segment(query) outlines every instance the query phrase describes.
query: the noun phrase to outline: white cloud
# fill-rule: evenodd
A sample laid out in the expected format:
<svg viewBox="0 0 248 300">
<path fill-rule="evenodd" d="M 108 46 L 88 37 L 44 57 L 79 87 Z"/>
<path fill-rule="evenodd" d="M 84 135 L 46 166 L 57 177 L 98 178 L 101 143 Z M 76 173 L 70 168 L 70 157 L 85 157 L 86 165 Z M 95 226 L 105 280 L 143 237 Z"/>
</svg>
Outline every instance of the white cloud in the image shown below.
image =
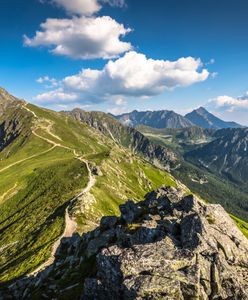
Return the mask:
<svg viewBox="0 0 248 300">
<path fill-rule="evenodd" d="M 143 54 L 132 51 L 127 53 L 122 57 L 114 61 L 109 61 L 102 70 L 84 69 L 78 74 L 64 78 L 61 82 L 64 93 L 77 94 L 79 100 L 95 103 L 105 101 L 109 99 L 118 99 L 118 97 L 122 99 L 129 97 L 138 97 L 145 99 L 152 96 L 161 94 L 166 90 L 172 90 L 178 87 L 185 87 L 195 83 L 204 81 L 209 77 L 209 72 L 205 69 L 201 69 L 202 64 L 200 59 L 195 59 L 191 57 L 181 58 L 176 61 L 170 61 L 149 59 Z M 55 100 L 53 96 L 51 100 Z"/>
<path fill-rule="evenodd" d="M 91 16 L 96 13 L 98 13 L 101 9 L 102 8 L 101 3 L 111 5 L 109 6 L 116 7 L 124 7 L 125 5 L 125 0 L 51 0 L 51 2 L 66 10 L 67 13 L 72 15 Z"/>
<path fill-rule="evenodd" d="M 212 72 L 211 75 L 211 76 L 214 80 L 219 74 L 218 72 Z"/>
<path fill-rule="evenodd" d="M 114 107 L 107 109 L 107 112 L 114 115 L 119 115 L 125 113 L 129 112 L 128 111 L 127 107 L 123 107 L 117 106 L 115 107 Z"/>
<path fill-rule="evenodd" d="M 123 106 L 127 104 L 127 101 L 125 99 L 121 98 L 116 98 L 118 99 L 114 99 L 114 103 L 118 106 Z"/>
<path fill-rule="evenodd" d="M 74 93 L 64 92 L 65 91 L 61 88 L 55 90 L 40 94 L 35 97 L 34 100 L 38 103 L 50 105 L 52 103 L 60 104 L 64 104 L 71 103 L 69 102 L 75 103 L 78 98 L 78 95 Z"/>
<path fill-rule="evenodd" d="M 215 60 L 216 59 L 212 58 L 204 65 L 210 65 L 215 64 Z"/>
<path fill-rule="evenodd" d="M 49 84 L 44 86 L 47 88 L 53 88 L 58 86 L 59 84 L 59 83 L 55 78 L 51 78 L 48 76 L 44 76 L 39 78 L 36 80 L 37 83 L 42 84 Z"/>
<path fill-rule="evenodd" d="M 113 6 L 118 7 L 122 7 L 126 6 L 125 0 L 99 0 L 103 3 L 105 3 L 110 4 L 108 5 L 115 7 Z"/>
<path fill-rule="evenodd" d="M 124 25 L 117 23 L 113 18 L 106 16 L 94 18 L 94 17 L 86 18 L 88 17 L 74 17 L 71 19 L 47 19 L 46 22 L 41 24 L 41 31 L 37 31 L 33 38 L 24 37 L 24 45 L 32 47 L 43 46 L 51 48 L 51 52 L 58 55 L 62 55 L 77 59 L 89 59 L 102 58 L 107 59 L 116 57 L 132 48 L 131 44 L 120 40 L 120 38 L 127 34 L 132 30 L 129 28 L 125 29 Z"/>
<path fill-rule="evenodd" d="M 63 8 L 70 14 L 83 15 L 90 16 L 97 12 L 101 9 L 101 5 L 99 4 L 97 0 L 53 0 L 52 2 Z"/>
<path fill-rule="evenodd" d="M 215 106 L 216 108 L 220 108 L 222 109 L 230 112 L 236 110 L 248 110 L 248 92 L 247 92 L 242 96 L 237 98 L 225 95 L 224 96 L 220 96 L 214 99 L 209 100 L 209 104 Z"/>
<path fill-rule="evenodd" d="M 45 76 L 38 78 L 36 81 L 36 82 L 41 84 L 47 81 L 49 81 L 50 77 L 49 79 L 49 76 Z"/>
<path fill-rule="evenodd" d="M 201 65 L 200 59 L 195 59 L 191 57 L 181 58 L 176 61 L 169 61 L 148 59 L 145 55 L 132 51 L 127 53 L 121 58 L 114 61 L 109 61 L 102 70 L 94 70 L 90 69 L 82 70 L 80 73 L 73 76 L 67 77 L 63 80 L 65 88 L 83 93 L 85 92 L 97 95 L 98 96 L 118 95 L 144 97 L 161 94 L 165 90 L 170 90 L 177 87 L 188 86 L 207 79 L 209 75 L 209 73 L 206 69 L 198 71 Z"/>
</svg>

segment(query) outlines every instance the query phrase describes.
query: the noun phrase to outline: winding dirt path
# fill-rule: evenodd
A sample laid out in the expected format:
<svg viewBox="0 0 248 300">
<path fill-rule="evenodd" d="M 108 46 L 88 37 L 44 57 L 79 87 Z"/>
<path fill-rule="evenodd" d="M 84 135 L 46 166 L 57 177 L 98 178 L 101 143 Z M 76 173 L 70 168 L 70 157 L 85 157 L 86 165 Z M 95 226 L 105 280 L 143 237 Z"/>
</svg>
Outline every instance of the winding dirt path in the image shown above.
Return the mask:
<svg viewBox="0 0 248 300">
<path fill-rule="evenodd" d="M 36 269 L 36 270 L 29 274 L 29 276 L 33 276 L 36 275 L 54 262 L 56 253 L 60 245 L 62 239 L 65 238 L 72 237 L 72 236 L 76 231 L 77 227 L 77 223 L 71 218 L 69 212 L 69 208 L 70 204 L 74 202 L 76 199 L 89 192 L 94 185 L 95 183 L 95 177 L 93 176 L 89 166 L 88 162 L 80 158 L 78 158 L 86 164 L 89 174 L 89 180 L 87 186 L 76 196 L 72 199 L 71 200 L 65 212 L 65 228 L 63 233 L 60 237 L 53 245 L 51 254 L 48 260 Z"/>
<path fill-rule="evenodd" d="M 4 200 L 6 196 L 8 196 L 13 190 L 14 192 L 17 186 L 17 183 L 15 183 L 15 185 L 4 193 L 4 194 L 0 196 L 0 202 Z"/>
<path fill-rule="evenodd" d="M 13 167 L 21 163 L 31 159 L 35 158 L 44 154 L 46 154 L 51 151 L 56 147 L 61 147 L 70 150 L 74 150 L 70 148 L 54 142 L 53 141 L 39 135 L 34 131 L 36 130 L 32 130 L 32 132 L 36 137 L 40 138 L 49 143 L 53 146 L 49 149 L 39 153 L 20 160 L 13 163 L 1 169 L 0 168 L 0 173 L 4 172 L 5 171 L 12 167 Z M 26 107 L 27 103 L 26 103 L 21 107 L 23 108 L 29 112 L 36 118 L 38 119 L 37 115 L 32 111 L 28 108 Z M 60 138 L 55 135 L 51 132 L 51 128 L 52 124 L 49 124 L 47 132 L 54 137 L 61 140 Z"/>
<path fill-rule="evenodd" d="M 73 152 L 75 158 L 79 160 L 85 164 L 87 168 L 89 180 L 87 186 L 77 195 L 72 199 L 70 201 L 66 209 L 65 214 L 65 228 L 63 233 L 57 241 L 53 245 L 51 254 L 48 260 L 36 269 L 36 270 L 29 274 L 29 276 L 35 275 L 44 269 L 49 266 L 54 262 L 56 253 L 58 249 L 63 238 L 71 237 L 76 231 L 77 227 L 77 223 L 70 217 L 69 210 L 70 205 L 76 200 L 80 197 L 90 192 L 96 181 L 95 177 L 93 175 L 89 165 L 88 161 L 79 155 L 77 153 L 75 149 L 71 148 L 55 142 L 51 140 L 36 133 L 35 129 L 31 131 L 35 136 L 53 145 L 49 151 L 56 147 L 64 148 Z M 62 141 L 60 137 L 57 136 L 51 132 L 52 124 L 48 121 L 49 125 L 46 127 L 42 127 L 42 129 L 46 130 L 48 134 L 49 134 L 57 139 Z M 24 105 L 23 108 L 32 113 L 34 117 L 38 119 L 37 115 L 32 111 Z M 24 159 L 27 160 L 31 158 L 31 157 Z M 19 162 L 15 163 L 16 164 Z M 10 167 L 12 166 L 7 166 Z"/>
<path fill-rule="evenodd" d="M 47 153 L 53 150 L 57 145 L 55 143 L 51 148 L 47 150 L 42 152 L 28 157 L 24 159 L 20 160 L 5 167 L 0 170 L 0 174 L 1 173 L 14 166 L 16 166 L 16 165 L 31 159 L 34 158 L 35 158 L 42 155 Z"/>
<path fill-rule="evenodd" d="M 71 237 L 75 232 L 77 228 L 77 223 L 70 217 L 69 210 L 70 205 L 77 199 L 85 194 L 89 193 L 91 189 L 94 185 L 96 180 L 91 171 L 88 161 L 79 155 L 77 153 L 75 149 L 68 147 L 40 135 L 34 131 L 38 128 L 32 130 L 32 134 L 41 139 L 52 145 L 50 149 L 28 157 L 24 159 L 15 162 L 1 169 L 0 172 L 1 173 L 12 167 L 13 167 L 21 163 L 37 157 L 47 153 L 51 151 L 57 147 L 63 148 L 69 150 L 73 152 L 75 158 L 79 160 L 85 164 L 87 168 L 89 178 L 87 186 L 77 195 L 72 199 L 71 199 L 65 212 L 65 228 L 63 233 L 57 241 L 53 245 L 51 254 L 48 260 L 43 264 L 36 269 L 36 270 L 29 274 L 29 276 L 33 276 L 53 263 L 55 259 L 55 255 L 60 245 L 62 239 L 67 237 Z M 62 141 L 61 138 L 54 134 L 51 130 L 53 124 L 47 119 L 48 123 L 47 127 L 43 126 L 39 128 L 46 130 L 48 134 L 52 136 L 58 140 Z M 37 115 L 31 110 L 27 106 L 26 102 L 22 107 L 33 115 L 37 119 L 39 119 Z"/>
</svg>

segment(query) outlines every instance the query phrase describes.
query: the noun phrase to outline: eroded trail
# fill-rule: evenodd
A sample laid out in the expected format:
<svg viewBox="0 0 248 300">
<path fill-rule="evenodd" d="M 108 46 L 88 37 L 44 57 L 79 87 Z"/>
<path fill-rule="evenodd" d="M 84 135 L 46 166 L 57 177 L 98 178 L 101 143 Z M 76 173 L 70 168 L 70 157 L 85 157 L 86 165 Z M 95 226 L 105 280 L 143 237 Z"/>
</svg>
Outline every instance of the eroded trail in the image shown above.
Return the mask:
<svg viewBox="0 0 248 300">
<path fill-rule="evenodd" d="M 80 197 L 90 192 L 90 191 L 94 185 L 96 180 L 92 173 L 90 166 L 87 160 L 85 160 L 82 156 L 78 155 L 75 149 L 68 147 L 40 135 L 34 130 L 31 131 L 35 136 L 51 144 L 52 148 L 47 151 L 50 151 L 56 147 L 64 148 L 73 152 L 75 158 L 79 160 L 85 164 L 87 168 L 88 174 L 88 181 L 87 185 L 80 193 L 70 200 L 67 207 L 65 211 L 65 228 L 63 234 L 59 238 L 53 245 L 51 254 L 48 260 L 36 269 L 36 270 L 29 274 L 29 276 L 35 275 L 42 270 L 49 266 L 54 262 L 56 253 L 58 249 L 63 238 L 71 237 L 75 233 L 77 228 L 77 224 L 71 217 L 69 211 L 70 206 Z M 53 125 L 49 122 L 47 127 L 42 126 L 42 129 L 46 130 L 47 133 L 58 140 L 62 141 L 60 137 L 56 136 L 51 130 Z M 37 115 L 25 106 L 22 107 L 32 113 L 35 118 L 38 119 Z M 30 157 L 25 159 L 26 160 L 30 159 Z M 14 163 L 16 164 L 20 162 Z M 10 167 L 12 166 L 7 166 Z"/>
<path fill-rule="evenodd" d="M 76 196 L 72 199 L 71 199 L 65 212 L 65 228 L 63 233 L 57 241 L 53 245 L 51 254 L 48 260 L 36 269 L 36 270 L 29 274 L 29 276 L 35 275 L 44 269 L 49 266 L 54 262 L 56 253 L 60 245 L 62 239 L 65 238 L 72 237 L 72 236 L 76 231 L 77 227 L 77 223 L 70 217 L 69 210 L 70 205 L 76 200 L 80 197 L 87 193 L 89 193 L 92 187 L 94 186 L 95 182 L 95 177 L 93 176 L 90 168 L 88 162 L 81 158 L 78 158 L 86 164 L 88 170 L 89 180 L 87 186 Z"/>
<path fill-rule="evenodd" d="M 10 194 L 11 192 L 15 191 L 16 187 L 17 187 L 17 183 L 15 183 L 15 185 L 8 190 L 2 195 L 0 197 L 0 202 L 4 200 L 6 196 Z"/>
<path fill-rule="evenodd" d="M 5 167 L 0 170 L 0 174 L 1 173 L 9 169 L 10 168 L 15 166 L 21 163 L 26 161 L 40 156 L 46 154 L 54 149 L 57 145 L 55 143 L 51 148 L 47 150 L 42 152 L 28 157 L 24 159 L 20 160 Z"/>
<path fill-rule="evenodd" d="M 48 153 L 54 149 L 56 147 L 61 147 L 72 151 L 74 150 L 70 148 L 62 145 L 39 135 L 34 131 L 36 130 L 32 130 L 32 134 L 33 134 L 37 137 L 51 144 L 52 146 L 51 148 L 42 152 L 35 154 L 10 164 L 10 165 L 7 166 L 0 169 L 0 173 L 1 173 L 21 163 L 29 160 L 40 156 Z M 50 122 L 49 125 L 47 127 L 47 132 L 52 136 L 57 139 L 61 140 L 60 138 L 51 132 L 51 128 L 52 124 Z M 31 113 L 36 119 L 38 119 L 37 115 L 32 111 L 28 108 L 25 106 L 28 104 L 26 104 L 22 106 L 23 108 L 24 109 Z"/>
</svg>

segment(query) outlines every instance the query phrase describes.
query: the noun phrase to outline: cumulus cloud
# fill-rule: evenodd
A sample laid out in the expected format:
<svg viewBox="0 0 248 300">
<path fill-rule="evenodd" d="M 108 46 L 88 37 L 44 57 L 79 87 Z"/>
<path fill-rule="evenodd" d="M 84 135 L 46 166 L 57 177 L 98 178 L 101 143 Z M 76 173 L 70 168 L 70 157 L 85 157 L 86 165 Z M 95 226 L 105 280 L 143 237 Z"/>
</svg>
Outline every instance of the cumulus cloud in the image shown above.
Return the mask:
<svg viewBox="0 0 248 300">
<path fill-rule="evenodd" d="M 78 74 L 67 77 L 63 81 L 65 88 L 83 93 L 85 92 L 95 94 L 99 96 L 118 95 L 143 97 L 157 95 L 161 93 L 165 90 L 171 90 L 177 87 L 188 86 L 197 82 L 203 81 L 207 79 L 210 73 L 205 69 L 199 71 L 201 64 L 200 59 L 195 59 L 191 57 L 181 58 L 176 61 L 169 61 L 149 59 L 143 54 L 138 53 L 134 51 L 130 51 L 120 58 L 114 61 L 109 61 L 102 70 L 95 70 L 89 69 L 83 70 Z"/>
<path fill-rule="evenodd" d="M 113 7 L 124 7 L 125 5 L 125 0 L 51 0 L 50 2 L 55 4 L 60 7 L 61 7 L 66 10 L 67 13 L 73 15 L 78 15 L 91 16 L 96 13 L 100 11 L 102 7 L 101 3 L 106 4 L 108 4 Z"/>
<path fill-rule="evenodd" d="M 35 97 L 36 102 L 38 103 L 45 104 L 49 105 L 54 103 L 57 104 L 66 104 L 71 103 L 69 102 L 75 103 L 78 98 L 78 95 L 74 93 L 66 92 L 61 88 L 55 90 L 40 94 Z"/>
<path fill-rule="evenodd" d="M 218 72 L 212 72 L 211 75 L 211 76 L 214 80 L 219 74 Z"/>
<path fill-rule="evenodd" d="M 172 90 L 178 87 L 184 87 L 189 86 L 195 83 L 204 81 L 209 77 L 209 73 L 206 69 L 202 69 L 202 64 L 200 59 L 196 59 L 191 57 L 181 58 L 176 61 L 160 60 L 149 59 L 143 54 L 138 53 L 134 51 L 130 51 L 120 58 L 116 60 L 108 62 L 102 70 L 84 69 L 76 75 L 66 77 L 62 80 L 63 92 L 77 94 L 79 99 L 83 101 L 100 102 L 110 98 L 118 99 L 118 95 L 122 99 L 128 97 L 136 97 L 145 98 L 160 94 L 167 90 Z"/>
<path fill-rule="evenodd" d="M 224 96 L 220 96 L 209 101 L 209 104 L 215 106 L 216 108 L 220 108 L 224 110 L 226 110 L 230 112 L 236 110 L 248 110 L 248 92 L 246 92 L 243 96 L 237 97 L 237 98 L 225 95 Z"/>
<path fill-rule="evenodd" d="M 92 59 L 101 58 L 108 59 L 116 57 L 121 54 L 132 49 L 132 45 L 130 43 L 121 41 L 120 38 L 127 34 L 132 30 L 129 28 L 125 28 L 123 24 L 120 24 L 110 17 L 106 16 L 94 18 L 94 17 L 86 18 L 88 17 L 74 17 L 71 19 L 47 19 L 46 22 L 41 24 L 41 31 L 37 31 L 34 37 L 30 38 L 24 35 L 24 44 L 31 47 L 44 46 L 50 48 L 52 53 L 59 55 L 62 55 L 77 59 Z"/>
<path fill-rule="evenodd" d="M 129 112 L 128 111 L 128 108 L 127 107 L 123 107 L 118 106 L 114 107 L 107 109 L 107 112 L 113 115 L 119 115 L 125 113 Z"/>
<path fill-rule="evenodd" d="M 122 7 L 126 6 L 125 0 L 99 0 L 103 3 L 104 3 L 108 4 L 113 7 Z"/>
<path fill-rule="evenodd" d="M 90 16 L 97 12 L 101 9 L 101 5 L 99 4 L 97 0 L 53 0 L 52 2 L 63 8 L 70 14 L 74 14 Z"/>
<path fill-rule="evenodd" d="M 48 76 L 44 76 L 39 78 L 35 81 L 38 83 L 41 84 L 46 84 L 45 87 L 48 88 L 53 88 L 58 86 L 59 84 L 59 83 L 55 78 L 51 78 Z"/>
</svg>

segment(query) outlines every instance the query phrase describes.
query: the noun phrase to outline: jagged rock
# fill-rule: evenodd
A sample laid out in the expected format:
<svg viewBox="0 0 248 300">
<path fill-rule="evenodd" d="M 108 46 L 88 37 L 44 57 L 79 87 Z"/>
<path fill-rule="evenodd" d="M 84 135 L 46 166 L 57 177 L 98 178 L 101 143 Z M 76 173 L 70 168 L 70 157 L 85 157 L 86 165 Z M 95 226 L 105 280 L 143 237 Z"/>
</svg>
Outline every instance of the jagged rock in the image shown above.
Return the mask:
<svg viewBox="0 0 248 300">
<path fill-rule="evenodd" d="M 248 242 L 221 206 L 217 205 L 206 205 L 194 196 L 183 197 L 181 192 L 171 188 L 163 188 L 147 195 L 145 201 L 138 204 L 129 201 L 122 208 L 124 219 L 132 222 L 139 217 L 139 222 L 136 229 L 129 237 L 129 247 L 124 247 L 117 243 L 102 250 L 97 256 L 97 272 L 94 278 L 88 278 L 85 282 L 85 289 L 82 299 L 100 299 L 113 297 L 117 299 L 248 299 L 248 260 L 245 256 L 248 249 Z M 142 208 L 152 214 L 159 213 L 160 210 L 165 211 L 164 218 L 156 221 L 148 222 L 143 220 L 141 214 Z M 179 213 L 174 220 L 174 214 L 175 210 Z M 212 221 L 208 222 L 211 214 Z"/>
<path fill-rule="evenodd" d="M 140 207 L 135 204 L 132 200 L 130 200 L 125 203 L 127 204 L 121 205 L 120 204 L 120 209 L 122 216 L 122 217 L 127 223 L 131 223 L 135 221 L 141 214 L 142 211 Z"/>
<path fill-rule="evenodd" d="M 30 131 L 25 126 L 26 122 L 31 122 L 31 117 L 25 110 L 21 110 L 20 107 L 24 105 L 25 102 L 16 98 L 8 93 L 7 91 L 0 87 L 0 152 L 18 137 L 22 134 L 24 141 L 26 136 L 30 135 Z"/>
<path fill-rule="evenodd" d="M 248 299 L 248 241 L 239 230 L 225 211 L 220 205 L 207 205 L 193 195 L 184 196 L 183 191 L 168 187 L 162 187 L 156 191 L 148 194 L 143 202 L 135 203 L 130 200 L 120 207 L 122 213 L 120 217 L 106 217 L 102 219 L 99 228 L 80 237 L 75 237 L 64 240 L 62 244 L 63 249 L 48 273 L 44 271 L 35 277 L 24 278 L 5 288 L 5 294 L 0 292 L 0 299 L 33 299 L 34 292 L 37 299 L 42 299 L 44 292 L 49 298 L 60 299 L 103 300 L 110 299 L 151 299 L 186 300 L 229 299 L 244 300 Z M 66 296 L 68 291 L 78 296 Z"/>
<path fill-rule="evenodd" d="M 118 220 L 118 218 L 114 216 L 110 217 L 104 217 L 101 219 L 100 226 L 101 229 L 109 229 L 113 227 L 117 224 Z"/>
</svg>

